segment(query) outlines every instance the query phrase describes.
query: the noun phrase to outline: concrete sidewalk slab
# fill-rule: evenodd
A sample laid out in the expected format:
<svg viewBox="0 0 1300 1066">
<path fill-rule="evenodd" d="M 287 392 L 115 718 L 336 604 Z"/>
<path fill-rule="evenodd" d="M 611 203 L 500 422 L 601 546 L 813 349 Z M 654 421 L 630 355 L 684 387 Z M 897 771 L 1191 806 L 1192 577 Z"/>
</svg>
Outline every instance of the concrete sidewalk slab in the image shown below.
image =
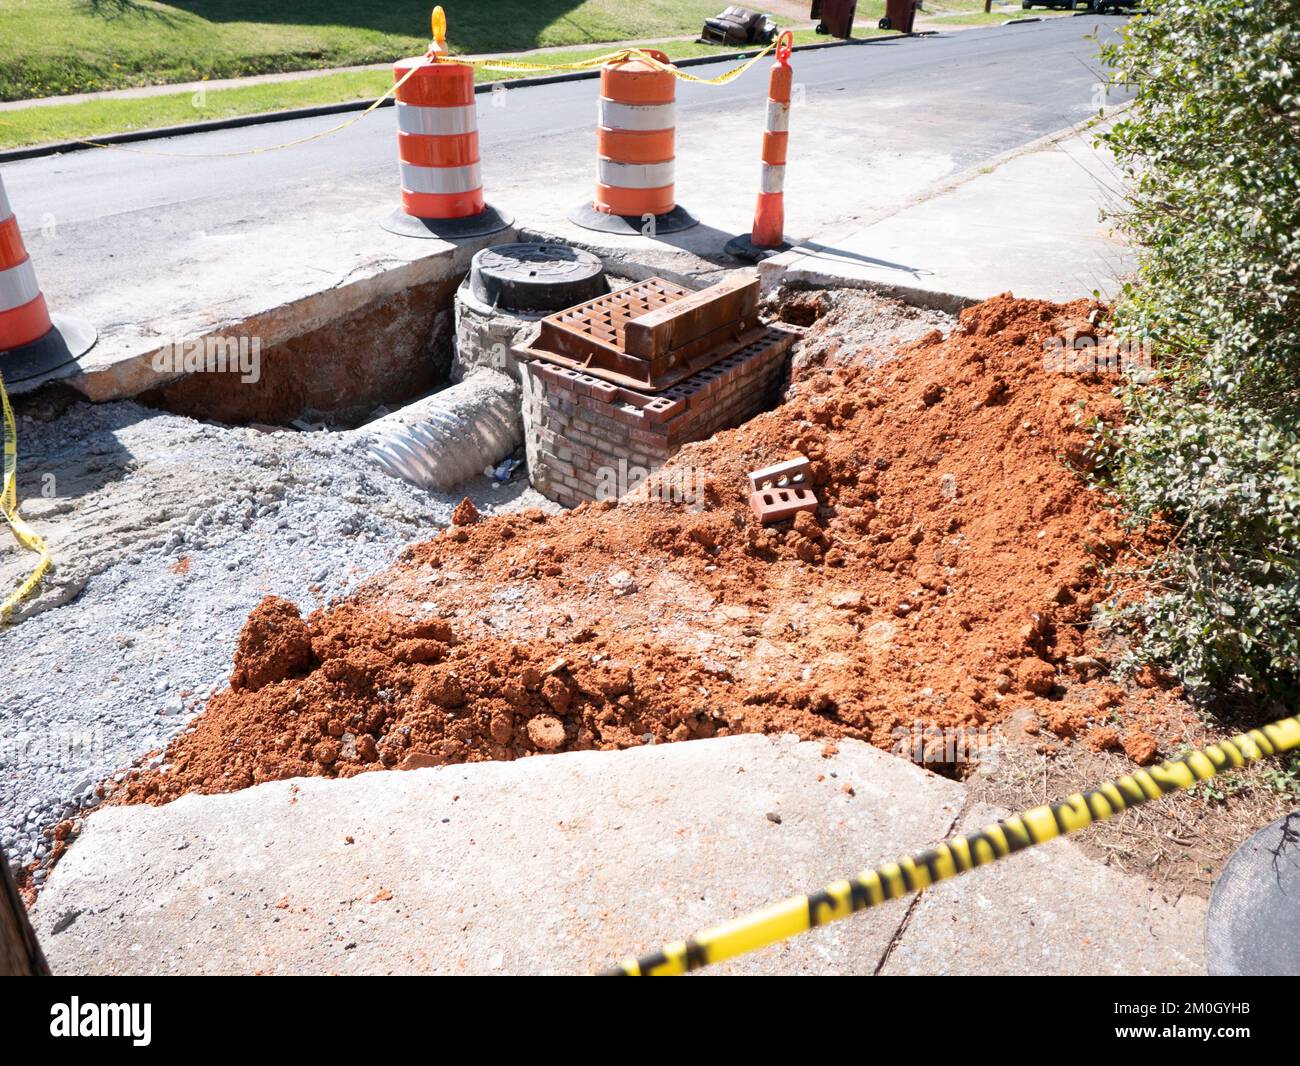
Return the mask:
<svg viewBox="0 0 1300 1066">
<path fill-rule="evenodd" d="M 1081 131 L 1016 154 L 927 199 L 860 228 L 845 228 L 808 240 L 786 253 L 759 264 L 765 290 L 781 284 L 844 285 L 877 289 L 950 311 L 1010 290 L 1019 297 L 1066 301 L 1099 292 L 1104 298 L 1115 295 L 1121 278 L 1134 267 L 1132 253 L 1102 215 L 1119 207 L 1124 186 L 1109 152 L 1093 146 L 1095 131 Z"/>
<path fill-rule="evenodd" d="M 945 835 L 958 815 L 962 787 L 861 743 L 842 744 L 838 756 L 822 758 L 822 744 L 752 735 L 612 752 L 584 752 L 416 771 L 371 773 L 345 781 L 309 779 L 268 784 L 233 794 L 183 799 L 165 807 L 110 808 L 94 814 L 38 899 L 34 922 L 55 973 L 584 973 L 811 886 Z M 903 901 L 719 968 L 730 973 L 873 973 L 906 911 Z"/>
<path fill-rule="evenodd" d="M 881 973 L 905 974 L 1124 975 L 1197 975 L 1205 973 L 1204 932 L 1207 901 L 1189 896 L 1169 901 L 1150 880 L 1122 873 L 1086 856 L 1073 842 L 1061 839 L 1028 850 L 975 873 L 937 885 L 919 898 Z M 980 804 L 965 813 L 957 831 L 970 834 L 1006 815 L 1006 811 Z"/>
<path fill-rule="evenodd" d="M 300 779 L 218 796 L 186 798 L 166 806 L 98 810 L 54 871 L 33 912 L 35 926 L 55 973 L 584 973 L 772 902 L 922 848 L 963 826 L 973 829 L 999 816 L 991 807 L 961 815 L 965 787 L 863 743 L 842 740 L 830 758 L 820 742 L 751 735 L 611 752 L 583 752 L 406 772 L 377 772 L 344 781 Z M 1061 841 L 940 886 L 918 901 L 899 900 L 715 969 L 734 974 L 1006 973 L 1195 972 L 1203 905 L 1166 903 L 1144 879 L 1117 874 Z"/>
<path fill-rule="evenodd" d="M 13 386 L 11 392 L 30 391 L 48 379 L 62 377 L 94 402 L 128 398 L 183 375 L 156 370 L 155 355 L 166 346 L 218 337 L 257 337 L 263 350 L 317 330 L 384 299 L 405 299 L 424 288 L 447 289 L 434 303 L 446 303 L 476 250 L 515 238 L 513 226 L 494 235 L 457 242 L 403 238 L 381 230 L 378 219 L 393 207 L 372 202 L 358 210 L 355 191 L 322 187 L 308 204 L 289 212 L 282 203 L 259 208 L 246 202 L 239 218 L 222 227 L 207 227 L 202 202 L 179 204 L 144 221 L 136 215 L 116 215 L 101 225 L 100 237 L 131 265 L 107 286 L 101 272 L 66 300 L 50 295 L 57 310 L 72 302 L 99 330 L 99 341 L 75 366 Z M 432 315 L 422 313 L 394 320 L 392 329 L 425 336 Z M 49 276 L 62 280 L 55 264 Z M 38 277 L 47 274 L 38 262 Z"/>
</svg>

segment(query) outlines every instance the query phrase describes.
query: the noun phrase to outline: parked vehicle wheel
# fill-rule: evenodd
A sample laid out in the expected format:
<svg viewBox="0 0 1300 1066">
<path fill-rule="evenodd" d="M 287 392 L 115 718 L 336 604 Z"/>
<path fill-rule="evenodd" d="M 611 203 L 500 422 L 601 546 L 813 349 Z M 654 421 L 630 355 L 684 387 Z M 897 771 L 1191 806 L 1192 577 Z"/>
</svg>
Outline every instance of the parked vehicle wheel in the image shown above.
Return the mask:
<svg viewBox="0 0 1300 1066">
<path fill-rule="evenodd" d="M 887 17 L 882 17 L 878 23 L 878 28 L 882 30 L 888 30 L 892 28 L 891 20 Z"/>
</svg>

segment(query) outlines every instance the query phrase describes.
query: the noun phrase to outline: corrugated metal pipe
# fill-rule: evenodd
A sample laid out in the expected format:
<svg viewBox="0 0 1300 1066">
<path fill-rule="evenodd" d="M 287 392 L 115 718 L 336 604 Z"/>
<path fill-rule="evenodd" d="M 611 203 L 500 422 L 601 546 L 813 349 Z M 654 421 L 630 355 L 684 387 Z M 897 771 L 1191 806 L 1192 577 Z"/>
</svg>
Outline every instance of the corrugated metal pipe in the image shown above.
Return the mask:
<svg viewBox="0 0 1300 1066">
<path fill-rule="evenodd" d="M 366 451 L 390 474 L 425 489 L 446 491 L 482 473 L 516 450 L 523 440 L 520 388 L 508 375 L 496 370 L 483 368 L 473 372 L 462 381 L 377 420 L 355 431 L 365 440 Z"/>
</svg>

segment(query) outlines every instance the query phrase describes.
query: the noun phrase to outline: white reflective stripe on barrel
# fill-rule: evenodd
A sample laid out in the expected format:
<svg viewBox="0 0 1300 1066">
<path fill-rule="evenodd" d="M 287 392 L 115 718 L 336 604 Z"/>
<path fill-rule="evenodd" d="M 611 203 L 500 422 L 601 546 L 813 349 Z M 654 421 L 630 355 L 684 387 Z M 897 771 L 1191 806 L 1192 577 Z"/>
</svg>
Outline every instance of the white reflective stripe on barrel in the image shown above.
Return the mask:
<svg viewBox="0 0 1300 1066">
<path fill-rule="evenodd" d="M 598 160 L 599 172 L 599 182 L 604 185 L 628 189 L 647 189 L 660 188 L 674 183 L 674 160 L 650 164 L 636 164 L 620 163 L 600 156 Z"/>
<path fill-rule="evenodd" d="M 426 107 L 398 102 L 396 106 L 399 132 L 424 135 L 447 136 L 465 134 L 476 131 L 476 105 L 468 105 L 461 107 Z"/>
<path fill-rule="evenodd" d="M 0 181 L 0 223 L 6 220 L 13 214 L 5 191 L 2 178 Z"/>
<path fill-rule="evenodd" d="M 433 194 L 454 194 L 470 192 L 481 187 L 480 165 L 476 163 L 460 167 L 424 167 L 401 162 L 400 167 L 402 188 L 410 192 Z"/>
<path fill-rule="evenodd" d="M 790 103 L 782 102 L 769 99 L 766 120 L 766 130 L 773 133 L 788 132 Z"/>
<path fill-rule="evenodd" d="M 784 188 L 785 165 L 764 164 L 762 168 L 761 181 L 761 193 L 782 193 Z"/>
<path fill-rule="evenodd" d="M 601 97 L 598 102 L 598 122 L 601 126 L 612 129 L 642 131 L 664 130 L 673 128 L 675 123 L 675 103 L 648 105 L 632 105 L 618 102 Z"/>
<path fill-rule="evenodd" d="M 32 261 L 28 258 L 14 267 L 0 272 L 0 312 L 12 310 L 30 302 L 41 294 Z"/>
</svg>

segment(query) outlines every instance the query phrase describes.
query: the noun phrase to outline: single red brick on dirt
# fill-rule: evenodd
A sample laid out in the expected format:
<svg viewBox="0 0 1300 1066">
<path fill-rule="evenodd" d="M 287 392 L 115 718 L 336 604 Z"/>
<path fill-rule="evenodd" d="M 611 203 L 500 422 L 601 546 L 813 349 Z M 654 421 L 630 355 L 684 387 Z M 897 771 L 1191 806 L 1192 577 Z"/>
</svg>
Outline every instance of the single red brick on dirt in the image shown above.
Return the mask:
<svg viewBox="0 0 1300 1066">
<path fill-rule="evenodd" d="M 1046 371 L 1043 345 L 1097 310 L 1086 300 L 1064 306 L 1003 296 L 965 310 L 952 337 L 929 334 L 881 364 L 809 368 L 781 406 L 683 451 L 654 476 L 689 473 L 690 499 L 661 496 L 584 506 L 552 517 L 536 511 L 483 518 L 412 548 L 400 563 L 344 603 L 316 611 L 306 621 L 265 603 L 249 618 L 236 667 L 241 679 L 273 632 L 291 634 L 294 653 L 212 699 L 203 715 L 166 750 L 167 769 L 129 772 L 119 800 L 158 803 L 188 792 L 218 792 L 294 775 L 348 776 L 402 765 L 416 753 L 439 764 L 515 758 L 553 751 L 609 749 L 746 732 L 794 732 L 805 738 L 859 738 L 890 750 L 916 726 L 984 728 L 1026 708 L 1048 728 L 1081 736 L 1127 710 L 1060 698 L 1077 681 L 1069 660 L 1097 650 L 1089 626 L 1093 606 L 1107 594 L 1097 563 L 1126 549 L 1114 519 L 1061 461 L 1089 462 L 1091 433 L 1077 415 L 1117 413 L 1106 378 Z M 808 485 L 822 506 L 785 523 L 764 526 L 750 510 L 747 474 L 794 455 L 809 459 Z M 608 578 L 625 570 L 635 591 L 616 596 Z"/>
</svg>

